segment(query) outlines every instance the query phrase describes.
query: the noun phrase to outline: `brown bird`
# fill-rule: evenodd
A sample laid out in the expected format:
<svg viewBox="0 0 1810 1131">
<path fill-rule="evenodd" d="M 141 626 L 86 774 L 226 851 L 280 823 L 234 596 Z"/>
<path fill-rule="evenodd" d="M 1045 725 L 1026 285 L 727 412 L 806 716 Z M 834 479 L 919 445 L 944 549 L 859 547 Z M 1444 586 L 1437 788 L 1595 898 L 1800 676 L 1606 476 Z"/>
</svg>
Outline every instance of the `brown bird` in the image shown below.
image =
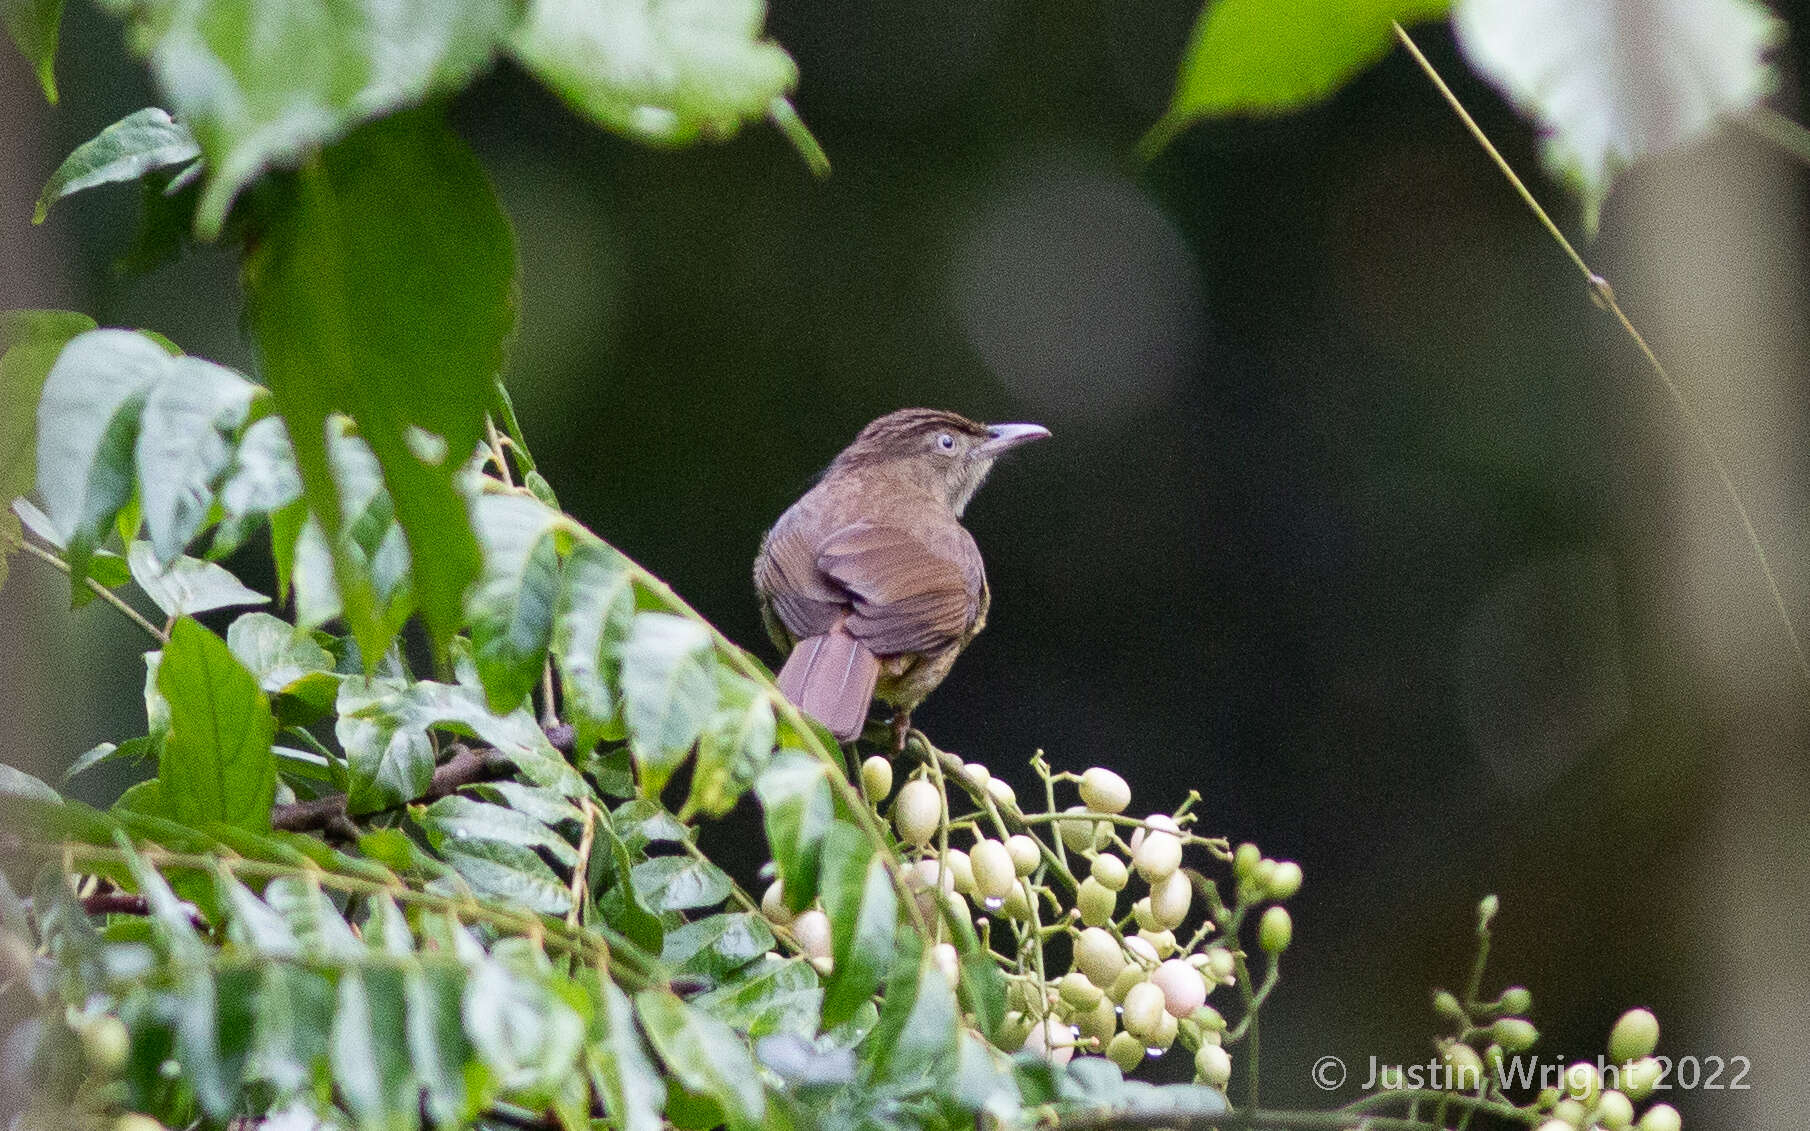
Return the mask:
<svg viewBox="0 0 1810 1131">
<path fill-rule="evenodd" d="M 1035 424 L 982 425 L 950 412 L 907 408 L 877 419 L 837 456 L 817 484 L 782 515 L 765 537 L 753 570 L 767 631 L 788 657 L 777 678 L 786 697 L 846 743 L 859 736 L 874 698 L 893 706 L 895 743 L 902 746 L 911 710 L 943 680 L 958 654 L 985 625 L 990 597 L 980 552 L 959 518 L 999 455 L 1049 432 Z"/>
</svg>

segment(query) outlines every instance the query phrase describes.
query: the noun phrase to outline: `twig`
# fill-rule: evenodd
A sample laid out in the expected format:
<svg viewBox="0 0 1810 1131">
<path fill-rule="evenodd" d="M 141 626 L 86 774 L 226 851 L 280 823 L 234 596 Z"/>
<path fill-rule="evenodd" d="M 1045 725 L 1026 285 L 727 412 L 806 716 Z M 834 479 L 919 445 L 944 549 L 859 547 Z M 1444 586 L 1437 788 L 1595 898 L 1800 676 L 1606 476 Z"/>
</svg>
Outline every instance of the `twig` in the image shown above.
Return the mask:
<svg viewBox="0 0 1810 1131">
<path fill-rule="evenodd" d="M 434 770 L 428 789 L 420 796 L 404 804 L 428 803 L 451 794 L 462 786 L 509 777 L 518 769 L 509 757 L 491 748 L 473 748 L 455 744 L 453 756 Z M 292 832 L 327 831 L 346 839 L 356 840 L 358 830 L 351 824 L 346 794 L 335 794 L 325 797 L 275 806 L 272 811 L 272 829 Z"/>
<path fill-rule="evenodd" d="M 160 629 L 115 593 L 91 577 L 85 577 L 85 584 L 94 594 L 116 609 L 161 643 L 168 644 L 168 633 Z M 17 544 L 24 551 L 55 567 L 66 575 L 71 573 L 68 563 L 59 555 L 43 549 L 25 538 L 20 538 Z"/>
<path fill-rule="evenodd" d="M 1640 351 L 1710 463 L 1743 528 L 1745 537 L 1762 573 L 1776 613 L 1788 637 L 1800 677 L 1810 688 L 1810 659 L 1787 606 L 1777 578 L 1751 516 L 1727 466 L 1693 404 L 1622 309 L 1608 281 L 1590 267 L 1473 118 L 1400 23 L 1392 25 L 1396 36 L 1462 122 L 1469 133 L 1504 175 L 1523 202 L 1584 277 L 1594 303 L 1611 314 Z"/>
</svg>

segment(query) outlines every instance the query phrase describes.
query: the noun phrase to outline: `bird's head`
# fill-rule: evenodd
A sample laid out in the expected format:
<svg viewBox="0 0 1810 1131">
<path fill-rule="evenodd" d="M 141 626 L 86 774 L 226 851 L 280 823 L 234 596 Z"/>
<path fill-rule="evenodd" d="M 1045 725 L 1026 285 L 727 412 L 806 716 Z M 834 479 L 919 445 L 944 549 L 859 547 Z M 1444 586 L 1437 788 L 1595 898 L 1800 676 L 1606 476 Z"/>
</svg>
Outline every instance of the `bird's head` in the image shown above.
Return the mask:
<svg viewBox="0 0 1810 1131">
<path fill-rule="evenodd" d="M 999 456 L 1029 441 L 1047 437 L 1050 433 L 1042 426 L 1028 423 L 982 424 L 953 413 L 927 409 L 903 409 L 871 422 L 833 464 L 830 472 L 883 465 L 945 500 L 959 517 Z"/>
</svg>

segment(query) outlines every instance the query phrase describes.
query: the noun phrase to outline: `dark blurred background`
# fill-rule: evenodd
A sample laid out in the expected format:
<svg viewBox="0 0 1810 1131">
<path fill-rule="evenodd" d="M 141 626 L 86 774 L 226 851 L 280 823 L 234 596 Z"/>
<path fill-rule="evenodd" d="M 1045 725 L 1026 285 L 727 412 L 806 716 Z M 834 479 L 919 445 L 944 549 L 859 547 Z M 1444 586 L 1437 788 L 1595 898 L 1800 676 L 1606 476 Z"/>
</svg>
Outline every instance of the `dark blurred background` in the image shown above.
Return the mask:
<svg viewBox="0 0 1810 1131">
<path fill-rule="evenodd" d="M 1056 435 L 1002 466 L 968 514 L 994 585 L 992 624 L 916 718 L 936 741 L 1026 787 L 1035 749 L 1064 769 L 1107 763 L 1133 781 L 1136 809 L 1166 811 L 1197 788 L 1205 826 L 1303 863 L 1295 945 L 1264 1028 L 1266 1102 L 1324 1104 L 1307 1071 L 1325 1053 L 1348 1061 L 1350 1099 L 1368 1064 L 1427 1058 L 1430 986 L 1463 982 L 1477 897 L 1502 894 L 1491 983 L 1531 986 L 1545 1055 L 1594 1058 L 1621 1009 L 1648 1004 L 1661 1017 L 1663 1054 L 1751 1058 L 1750 1089 L 1668 1096 L 1697 1127 L 1795 1128 L 1810 1107 L 1810 824 L 1804 746 L 1809 698 L 1739 525 L 1701 449 L 1638 354 L 1401 52 L 1304 114 L 1196 126 L 1147 168 L 1130 151 L 1164 105 L 1197 4 L 1184 0 L 844 3 L 776 3 L 770 26 L 802 68 L 797 104 L 836 164 L 819 183 L 770 127 L 697 151 L 655 153 L 596 131 L 505 64 L 452 108 L 496 180 L 519 233 L 523 303 L 511 383 L 525 428 L 564 504 L 768 658 L 747 574 L 762 531 L 867 419 L 908 404 L 1047 423 Z M 1742 126 L 1628 173 L 1586 250 L 1694 399 L 1752 507 L 1794 615 L 1810 622 L 1804 447 L 1805 172 Z M 0 60 L 0 306 L 64 306 L 166 333 L 189 351 L 252 369 L 229 255 L 207 249 L 141 280 L 115 273 L 137 205 L 125 188 L 83 194 L 31 229 L 31 200 L 67 150 L 153 97 L 113 21 L 80 3 L 66 17 L 61 107 L 46 108 L 16 57 Z M 138 641 L 98 606 L 70 615 L 62 580 L 22 560 L 0 605 L 0 751 L 50 778 L 91 743 L 142 731 Z M 1467 71 L 1441 24 L 1419 38 L 1542 198 L 1575 231 L 1576 203 L 1539 173 L 1533 132 Z M 1795 115 L 1796 42 L 1781 51 L 1782 109 Z"/>
</svg>

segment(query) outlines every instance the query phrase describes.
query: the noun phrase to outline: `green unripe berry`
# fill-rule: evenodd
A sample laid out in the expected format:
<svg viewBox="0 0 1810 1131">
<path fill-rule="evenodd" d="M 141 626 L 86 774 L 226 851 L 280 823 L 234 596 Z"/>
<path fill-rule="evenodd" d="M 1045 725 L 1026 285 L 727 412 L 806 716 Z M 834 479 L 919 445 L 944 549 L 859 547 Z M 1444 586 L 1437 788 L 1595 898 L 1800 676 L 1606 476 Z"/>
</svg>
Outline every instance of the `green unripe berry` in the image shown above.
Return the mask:
<svg viewBox="0 0 1810 1131">
<path fill-rule="evenodd" d="M 1157 930 L 1162 929 L 1153 912 L 1149 897 L 1145 896 L 1134 901 L 1132 907 L 1132 915 L 1140 930 Z"/>
<path fill-rule="evenodd" d="M 1229 1082 L 1232 1066 L 1229 1054 L 1222 1046 L 1211 1044 L 1202 1044 L 1197 1052 L 1195 1060 L 1196 1072 L 1202 1082 L 1214 1087 L 1223 1089 Z"/>
<path fill-rule="evenodd" d="M 1242 880 L 1249 876 L 1262 860 L 1262 853 L 1254 843 L 1246 842 L 1240 844 L 1234 852 L 1233 865 L 1234 876 Z"/>
<path fill-rule="evenodd" d="M 1161 1050 L 1167 1050 L 1173 1043 L 1179 1031 L 1179 1023 L 1175 1017 L 1165 1012 L 1160 1018 L 1157 1032 L 1151 1042 L 1151 1047 Z"/>
<path fill-rule="evenodd" d="M 110 1076 L 124 1065 L 130 1053 L 130 1037 L 124 1024 L 116 1016 L 102 1015 L 88 1022 L 79 1032 L 85 1060 L 97 1072 Z"/>
<path fill-rule="evenodd" d="M 1077 805 L 1068 808 L 1064 813 L 1081 815 L 1056 820 L 1057 832 L 1069 852 L 1084 853 L 1095 850 L 1098 824 L 1085 816 L 1089 813 L 1085 806 Z"/>
<path fill-rule="evenodd" d="M 1432 1001 L 1434 1011 L 1439 1017 L 1449 1020 L 1458 1020 L 1462 1018 L 1463 1012 L 1455 996 L 1444 990 L 1435 991 Z"/>
<path fill-rule="evenodd" d="M 1013 885 L 1001 908 L 1001 912 L 1006 918 L 1017 921 L 1023 921 L 1031 918 L 1032 910 L 1029 893 L 1025 882 L 1017 881 Z"/>
<path fill-rule="evenodd" d="M 1269 954 L 1278 954 L 1287 949 L 1292 940 L 1292 919 L 1288 911 L 1283 906 L 1271 906 L 1265 912 L 1260 920 L 1258 936 L 1260 947 Z"/>
<path fill-rule="evenodd" d="M 1649 1056 L 1621 1065 L 1620 1083 L 1624 1092 L 1634 1101 L 1642 1101 L 1650 1096 L 1661 1078 L 1662 1070 L 1660 1062 Z"/>
<path fill-rule="evenodd" d="M 1117 856 L 1107 853 L 1100 853 L 1093 858 L 1090 868 L 1090 876 L 1109 890 L 1116 892 L 1122 890 L 1127 884 L 1129 877 L 1129 871 L 1124 861 Z"/>
<path fill-rule="evenodd" d="M 1140 930 L 1136 937 L 1148 943 L 1159 959 L 1167 958 L 1176 952 L 1178 945 L 1173 932 L 1166 930 L 1158 931 Z"/>
<path fill-rule="evenodd" d="M 1103 994 L 1098 1002 L 1091 1010 L 1079 1011 L 1075 1014 L 1074 1021 L 1082 1036 L 1097 1040 L 1102 1048 L 1111 1039 L 1117 1028 L 1117 1005 Z"/>
<path fill-rule="evenodd" d="M 1036 870 L 1042 860 L 1041 851 L 1036 840 L 1026 834 L 1014 834 L 1008 838 L 1005 844 L 1016 872 L 1020 876 L 1027 876 Z"/>
<path fill-rule="evenodd" d="M 900 789 L 893 807 L 893 821 L 900 840 L 907 845 L 922 846 L 929 843 L 937 829 L 941 812 L 941 799 L 934 785 L 920 778 L 905 783 Z"/>
<path fill-rule="evenodd" d="M 1567 1127 L 1575 1129 L 1583 1125 L 1587 1112 L 1583 1104 L 1574 1099 L 1566 1098 L 1555 1104 L 1552 1109 L 1553 1119 L 1564 1123 Z"/>
<path fill-rule="evenodd" d="M 786 904 L 782 883 L 777 880 L 764 891 L 761 901 L 761 911 L 775 925 L 787 926 L 793 923 L 795 915 Z"/>
<path fill-rule="evenodd" d="M 1677 1110 L 1667 1104 L 1659 1103 L 1652 1106 L 1643 1114 L 1638 1123 L 1638 1131 L 1681 1131 L 1681 1119 Z"/>
<path fill-rule="evenodd" d="M 1083 924 L 1089 927 L 1102 927 L 1113 918 L 1116 908 L 1117 895 L 1090 876 L 1081 881 L 1077 895 L 1076 906 Z"/>
<path fill-rule="evenodd" d="M 959 849 L 951 848 L 948 852 L 948 865 L 953 878 L 956 892 L 966 896 L 976 895 L 976 888 L 971 859 L 967 853 Z"/>
<path fill-rule="evenodd" d="M 1121 813 L 1129 804 L 1131 796 L 1130 787 L 1120 775 L 1102 767 L 1092 767 L 1082 775 L 1079 787 L 1081 799 L 1088 809 L 1096 813 L 1113 814 Z"/>
<path fill-rule="evenodd" d="M 1441 1051 L 1441 1060 L 1448 1072 L 1442 1083 L 1445 1089 L 1466 1092 L 1477 1091 L 1483 1080 L 1483 1063 L 1477 1052 L 1469 1045 L 1461 1043 L 1446 1044 Z"/>
<path fill-rule="evenodd" d="M 1223 1015 L 1212 1005 L 1205 1005 L 1195 1013 L 1193 1019 L 1202 1029 L 1204 1033 L 1220 1033 L 1226 1029 L 1227 1023 Z"/>
<path fill-rule="evenodd" d="M 1531 1047 L 1538 1039 L 1537 1029 L 1529 1022 L 1523 1018 L 1515 1017 L 1507 1017 L 1497 1020 L 1491 1027 L 1492 1038 L 1510 1053 L 1519 1053 Z"/>
<path fill-rule="evenodd" d="M 1575 1131 L 1573 1125 L 1557 1118 L 1550 1118 L 1540 1123 L 1536 1131 Z"/>
<path fill-rule="evenodd" d="M 975 788 L 985 790 L 989 788 L 992 778 L 987 768 L 979 762 L 967 762 L 961 768 L 962 777 Z"/>
<path fill-rule="evenodd" d="M 1269 898 L 1278 901 L 1285 901 L 1298 893 L 1303 883 L 1304 875 L 1299 864 L 1292 861 L 1279 861 L 1268 877 L 1266 885 Z"/>
<path fill-rule="evenodd" d="M 1111 1038 L 1107 1045 L 1106 1055 L 1123 1073 L 1130 1073 L 1141 1065 L 1146 1055 L 1146 1047 L 1143 1042 L 1126 1032 L 1120 1032 Z"/>
<path fill-rule="evenodd" d="M 1530 991 L 1521 986 L 1511 986 L 1500 995 L 1497 1003 L 1506 1014 L 1525 1015 L 1532 1009 L 1532 999 Z"/>
<path fill-rule="evenodd" d="M 1654 1013 L 1642 1007 L 1626 1011 L 1615 1024 L 1611 1032 L 1608 1045 L 1609 1059 L 1617 1063 L 1623 1063 L 1651 1055 L 1656 1047 L 1659 1036 L 1659 1025 Z"/>
<path fill-rule="evenodd" d="M 1222 946 L 1213 946 L 1207 952 L 1207 971 L 1213 979 L 1222 983 L 1235 976 L 1236 960 L 1230 950 Z"/>
<path fill-rule="evenodd" d="M 1107 989 L 1107 996 L 1116 1003 L 1122 1003 L 1132 988 L 1147 981 L 1148 972 L 1136 962 L 1128 962 Z"/>
<path fill-rule="evenodd" d="M 992 777 L 986 783 L 986 792 L 996 806 L 1003 810 L 1010 810 L 1016 807 L 1015 792 L 1009 782 L 1002 778 Z"/>
<path fill-rule="evenodd" d="M 1110 987 L 1127 964 L 1124 953 L 1118 943 L 1108 931 L 1095 927 L 1091 927 L 1082 931 L 1075 941 L 1073 952 L 1074 968 L 1096 986 Z"/>
<path fill-rule="evenodd" d="M 975 890 L 987 901 L 1004 901 L 1011 893 L 1018 877 L 1007 847 L 998 840 L 983 838 L 976 843 L 969 852 L 969 859 L 974 878 Z"/>
<path fill-rule="evenodd" d="M 1131 987 L 1124 997 L 1121 1022 L 1126 1032 L 1154 1046 L 1160 1033 L 1162 1019 L 1168 1016 L 1165 1010 L 1165 998 L 1162 990 L 1151 982 L 1143 981 Z"/>
<path fill-rule="evenodd" d="M 861 767 L 861 783 L 865 797 L 872 802 L 879 802 L 891 793 L 894 777 L 891 761 L 887 758 L 875 755 L 864 760 Z"/>
<path fill-rule="evenodd" d="M 1105 992 L 1081 971 L 1072 971 L 1059 980 L 1058 988 L 1061 998 L 1070 1005 L 1081 1011 L 1092 1010 L 1103 998 Z"/>
<path fill-rule="evenodd" d="M 118 1117 L 112 1125 L 111 1131 L 165 1131 L 164 1125 L 149 1116 L 137 1113 L 128 1113 Z"/>
<path fill-rule="evenodd" d="M 1601 1078 L 1594 1065 L 1588 1062 L 1578 1061 L 1567 1067 L 1564 1073 L 1563 1085 L 1567 1095 L 1583 1104 L 1588 1105 L 1594 1102 L 1602 1090 Z"/>
<path fill-rule="evenodd" d="M 1544 1088 L 1537 1094 L 1534 1105 L 1537 1110 L 1551 1111 L 1559 1101 L 1561 1093 L 1558 1088 L 1549 1086 Z"/>
<path fill-rule="evenodd" d="M 1604 1092 L 1597 1102 L 1592 1118 L 1594 1122 L 1609 1131 L 1624 1131 L 1632 1125 L 1634 1117 L 1633 1106 L 1628 1097 L 1618 1090 L 1609 1090 Z"/>
</svg>

